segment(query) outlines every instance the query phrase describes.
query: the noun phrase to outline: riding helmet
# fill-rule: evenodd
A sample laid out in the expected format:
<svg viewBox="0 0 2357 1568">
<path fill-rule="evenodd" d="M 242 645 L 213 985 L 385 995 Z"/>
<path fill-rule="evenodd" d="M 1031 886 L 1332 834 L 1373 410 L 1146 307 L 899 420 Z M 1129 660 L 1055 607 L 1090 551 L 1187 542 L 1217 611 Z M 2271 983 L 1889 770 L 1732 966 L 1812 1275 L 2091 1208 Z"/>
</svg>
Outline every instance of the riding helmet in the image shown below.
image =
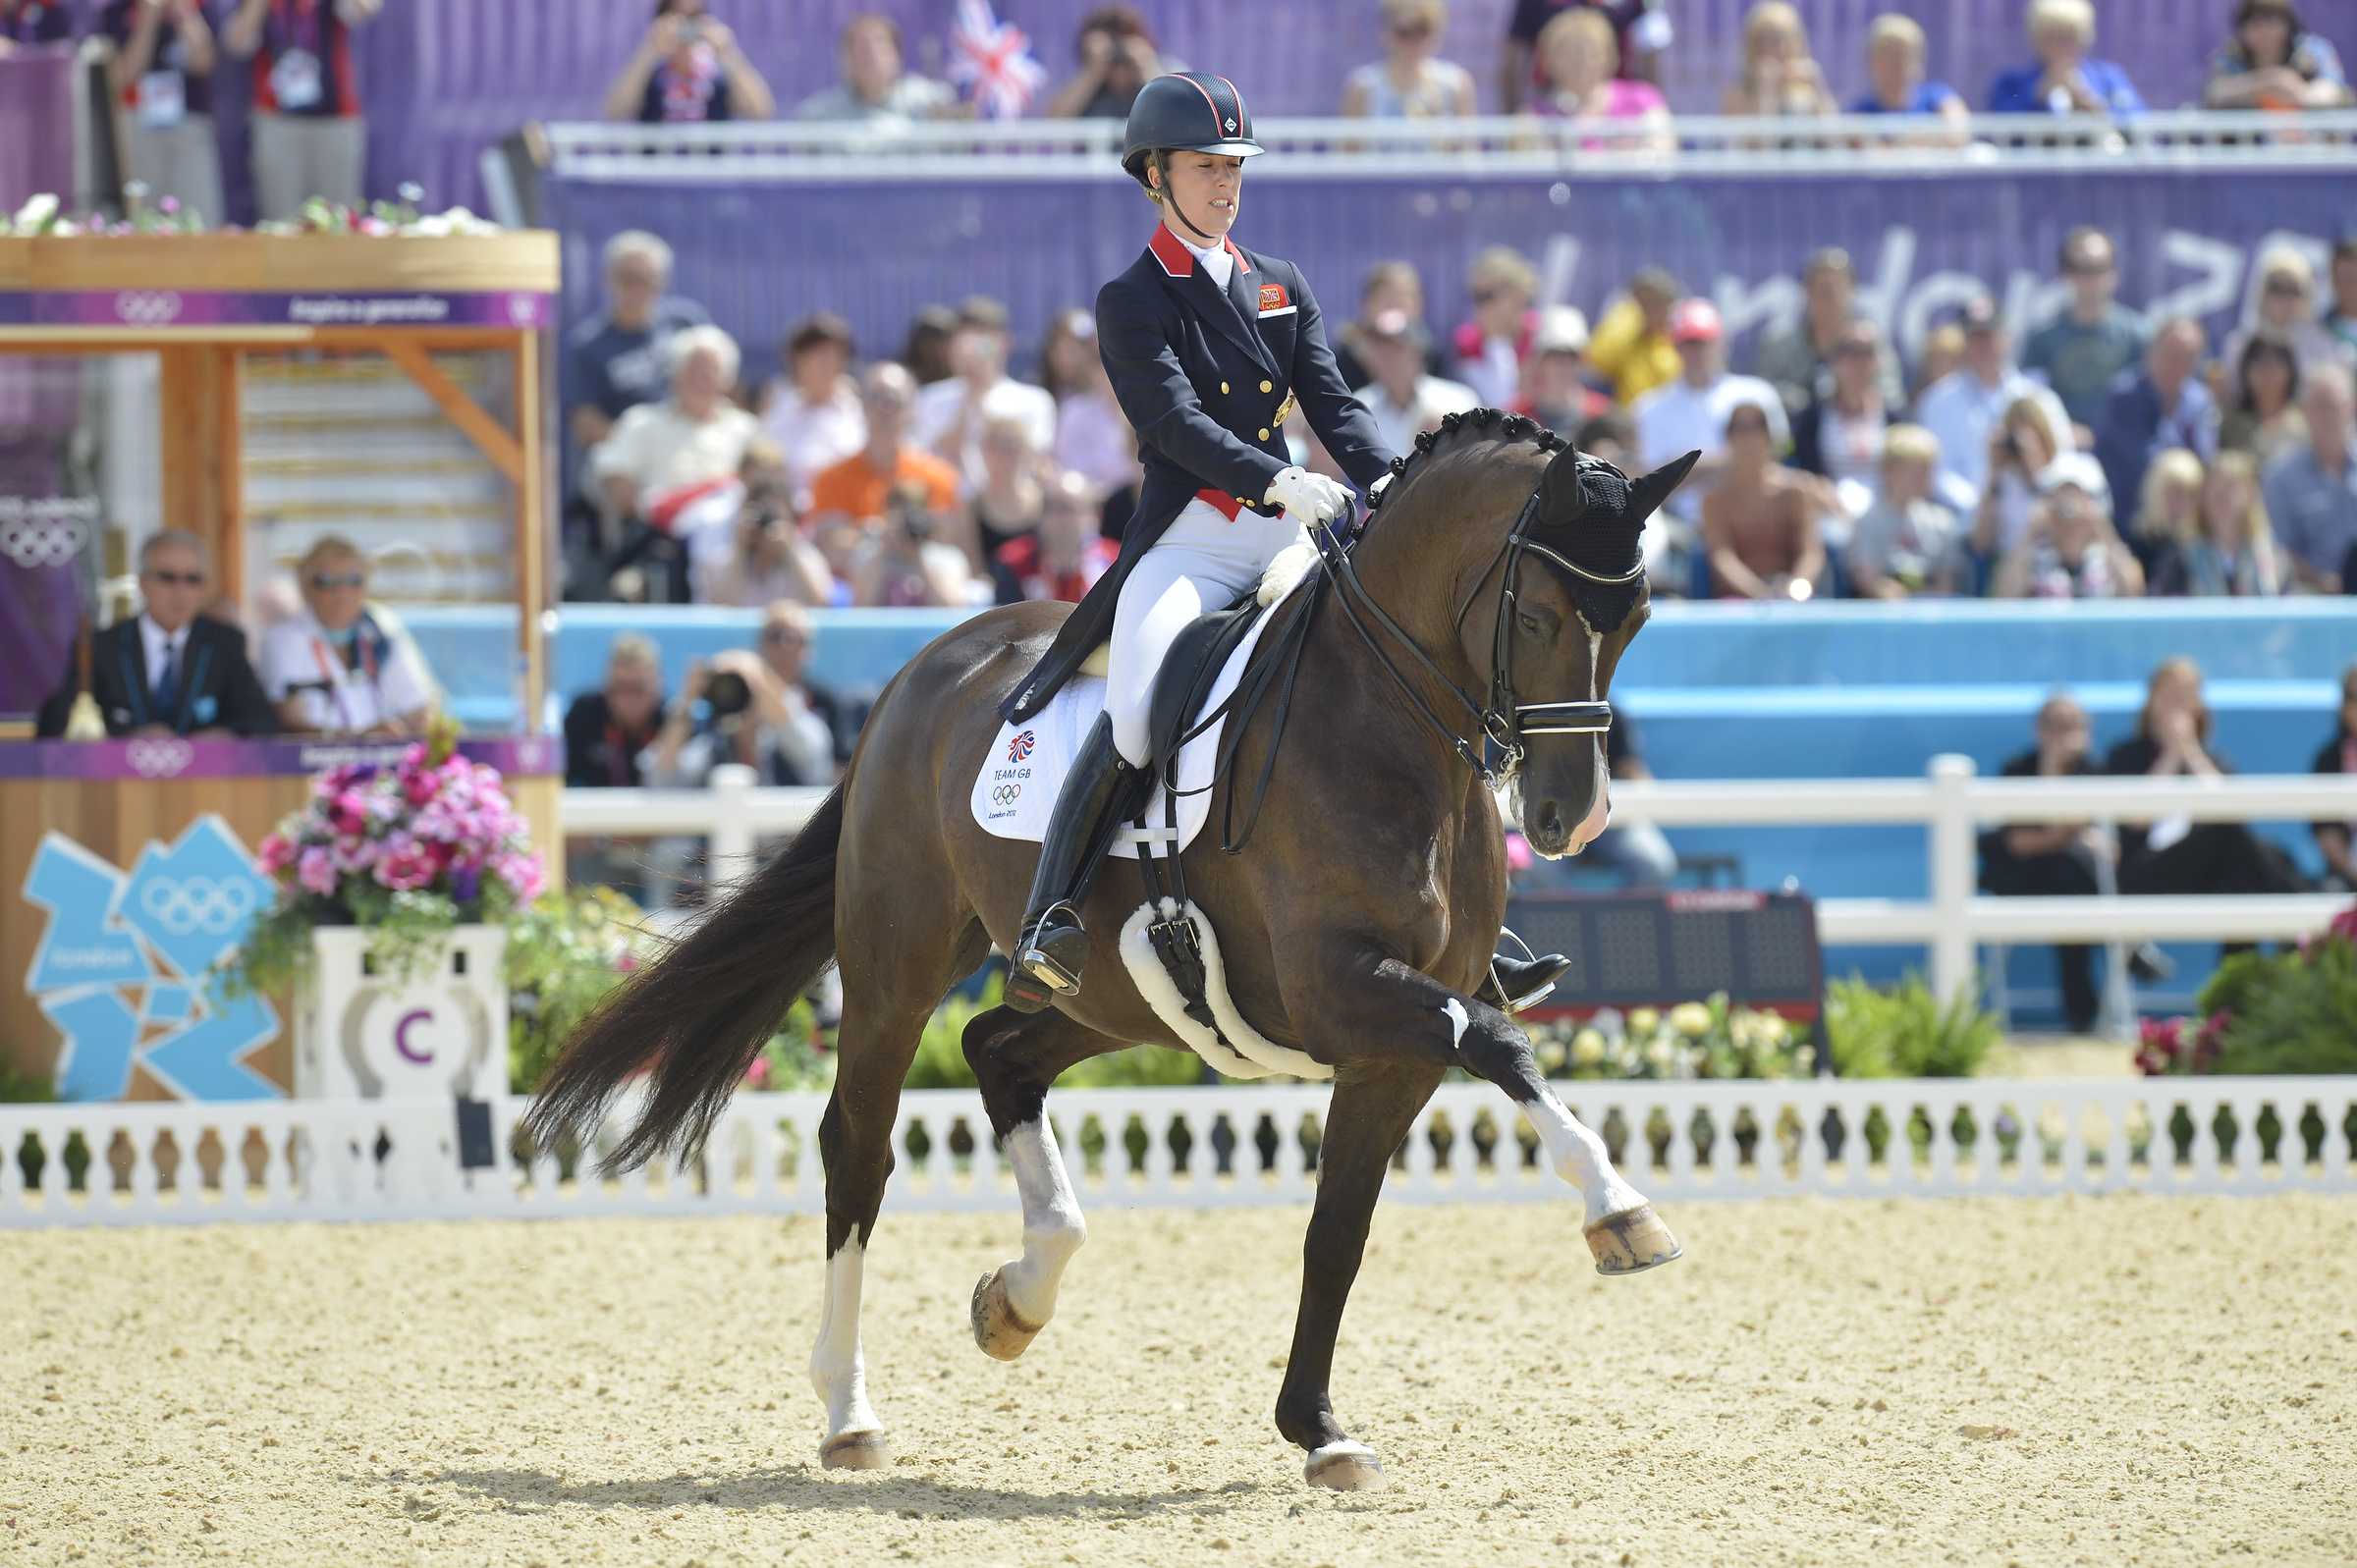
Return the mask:
<svg viewBox="0 0 2357 1568">
<path fill-rule="evenodd" d="M 1130 176 L 1145 185 L 1145 164 L 1155 151 L 1165 149 L 1248 157 L 1264 150 L 1253 137 L 1250 116 L 1236 87 L 1224 78 L 1197 73 L 1167 74 L 1146 81 L 1133 102 L 1127 119 L 1123 167 Z"/>
</svg>

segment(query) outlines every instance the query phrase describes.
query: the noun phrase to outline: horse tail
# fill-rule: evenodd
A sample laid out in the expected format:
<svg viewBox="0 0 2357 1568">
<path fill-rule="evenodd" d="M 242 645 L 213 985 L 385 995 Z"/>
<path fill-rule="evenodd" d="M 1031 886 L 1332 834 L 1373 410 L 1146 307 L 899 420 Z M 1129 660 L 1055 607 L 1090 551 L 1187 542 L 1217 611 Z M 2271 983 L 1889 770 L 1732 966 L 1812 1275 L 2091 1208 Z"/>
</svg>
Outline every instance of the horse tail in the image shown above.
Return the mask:
<svg viewBox="0 0 2357 1568">
<path fill-rule="evenodd" d="M 837 863 L 844 817 L 843 788 L 838 785 L 783 852 L 730 894 L 669 950 L 618 987 L 576 1031 L 543 1084 L 525 1126 L 538 1148 L 552 1148 L 567 1135 L 593 1135 L 628 1079 L 644 1070 L 646 1102 L 637 1122 L 602 1163 L 608 1174 L 629 1169 L 669 1151 L 696 1149 L 786 1014 L 834 958 Z"/>
</svg>

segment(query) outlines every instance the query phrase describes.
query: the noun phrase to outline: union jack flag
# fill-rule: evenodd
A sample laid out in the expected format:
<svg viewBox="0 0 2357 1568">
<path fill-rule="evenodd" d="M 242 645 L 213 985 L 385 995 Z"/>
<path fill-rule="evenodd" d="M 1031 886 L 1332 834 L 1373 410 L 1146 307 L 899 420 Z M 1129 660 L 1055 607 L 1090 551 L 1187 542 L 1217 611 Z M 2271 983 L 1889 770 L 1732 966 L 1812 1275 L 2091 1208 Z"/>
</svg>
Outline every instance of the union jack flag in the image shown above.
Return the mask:
<svg viewBox="0 0 2357 1568">
<path fill-rule="evenodd" d="M 1013 24 L 998 21 L 988 0 L 959 0 L 950 35 L 951 56 L 946 76 L 982 119 L 1010 120 L 1022 118 L 1047 82 L 1047 70 L 1031 55 L 1028 34 Z"/>
<path fill-rule="evenodd" d="M 1009 758 L 1011 763 L 1019 763 L 1027 759 L 1035 748 L 1034 732 L 1027 730 L 1013 737 L 1009 745 Z"/>
</svg>

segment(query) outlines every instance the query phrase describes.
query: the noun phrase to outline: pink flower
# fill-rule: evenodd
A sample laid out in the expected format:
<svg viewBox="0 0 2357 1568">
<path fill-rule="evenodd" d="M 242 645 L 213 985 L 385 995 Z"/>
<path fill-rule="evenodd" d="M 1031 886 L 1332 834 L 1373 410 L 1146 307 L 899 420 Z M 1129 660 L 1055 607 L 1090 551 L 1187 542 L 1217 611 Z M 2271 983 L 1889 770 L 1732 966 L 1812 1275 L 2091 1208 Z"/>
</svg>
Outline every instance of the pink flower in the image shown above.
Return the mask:
<svg viewBox="0 0 2357 1568">
<path fill-rule="evenodd" d="M 545 884 L 545 876 L 537 855 L 506 850 L 492 861 L 492 872 L 507 885 L 519 902 L 527 902 L 541 892 Z"/>
<path fill-rule="evenodd" d="M 346 835 L 356 835 L 363 831 L 366 822 L 367 802 L 357 790 L 346 789 L 327 801 L 327 819 L 336 833 Z"/>
<path fill-rule="evenodd" d="M 396 892 L 421 889 L 429 885 L 439 872 L 431 853 L 413 840 L 405 840 L 397 845 L 388 843 L 385 853 L 378 859 L 372 874 L 379 884 Z"/>
<path fill-rule="evenodd" d="M 766 1089 L 771 1076 L 771 1065 L 767 1056 L 756 1056 L 746 1070 L 743 1081 L 745 1086 L 756 1091 Z"/>
<path fill-rule="evenodd" d="M 414 808 L 423 808 L 433 801 L 441 787 L 440 782 L 432 773 L 421 770 L 413 772 L 405 771 L 401 778 L 401 787 L 410 805 Z"/>
<path fill-rule="evenodd" d="M 338 885 L 339 875 L 330 852 L 323 847 L 314 846 L 301 851 L 298 861 L 298 880 L 305 890 L 322 896 L 334 894 Z"/>
<path fill-rule="evenodd" d="M 274 832 L 263 839 L 259 848 L 259 865 L 266 874 L 277 876 L 296 861 L 297 851 L 294 843 L 282 835 Z"/>
</svg>

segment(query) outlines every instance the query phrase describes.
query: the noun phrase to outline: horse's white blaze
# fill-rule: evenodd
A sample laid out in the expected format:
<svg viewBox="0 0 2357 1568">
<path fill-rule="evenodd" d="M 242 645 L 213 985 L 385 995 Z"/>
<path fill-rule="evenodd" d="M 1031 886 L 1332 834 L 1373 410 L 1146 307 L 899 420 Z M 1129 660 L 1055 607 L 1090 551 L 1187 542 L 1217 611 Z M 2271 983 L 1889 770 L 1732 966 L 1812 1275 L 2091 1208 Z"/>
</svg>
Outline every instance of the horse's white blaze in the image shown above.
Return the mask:
<svg viewBox="0 0 2357 1568">
<path fill-rule="evenodd" d="M 1043 1116 L 1040 1120 L 1019 1124 L 1006 1142 L 1023 1208 L 1023 1256 L 999 1270 L 1009 1306 L 1027 1325 L 1044 1325 L 1054 1313 L 1062 1273 L 1072 1255 L 1086 1239 L 1086 1228 L 1052 1129 Z"/>
<path fill-rule="evenodd" d="M 827 1407 L 829 1439 L 851 1432 L 880 1432 L 882 1427 L 867 1399 L 859 1325 L 864 1255 L 863 1239 L 854 1237 L 828 1260 L 824 1304 L 818 1337 L 809 1363 L 813 1386 Z"/>
<path fill-rule="evenodd" d="M 1587 816 L 1573 829 L 1565 853 L 1576 854 L 1600 836 L 1610 822 L 1610 795 L 1609 749 L 1601 736 L 1597 738 L 1597 785 L 1596 800 Z M 1591 699 L 1596 695 L 1596 676 L 1601 664 L 1601 635 L 1591 628 L 1586 628 L 1583 616 L 1582 622 L 1590 644 Z"/>
<path fill-rule="evenodd" d="M 1532 1123 L 1555 1170 L 1584 1195 L 1586 1226 L 1642 1205 L 1646 1200 L 1616 1172 L 1602 1138 L 1577 1120 L 1550 1092 L 1543 1092 L 1538 1100 L 1520 1107 Z"/>
</svg>

